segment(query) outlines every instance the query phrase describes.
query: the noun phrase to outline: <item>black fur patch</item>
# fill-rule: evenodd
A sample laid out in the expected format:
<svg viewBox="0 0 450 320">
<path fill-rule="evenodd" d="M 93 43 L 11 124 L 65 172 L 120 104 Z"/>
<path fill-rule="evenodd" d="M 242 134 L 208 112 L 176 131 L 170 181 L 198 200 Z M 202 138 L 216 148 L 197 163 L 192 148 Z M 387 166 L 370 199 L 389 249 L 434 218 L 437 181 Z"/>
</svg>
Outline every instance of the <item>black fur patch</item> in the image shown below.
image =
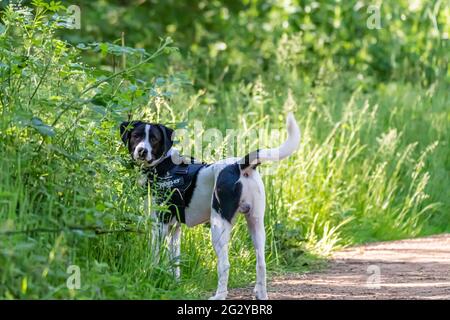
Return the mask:
<svg viewBox="0 0 450 320">
<path fill-rule="evenodd" d="M 139 143 L 145 136 L 145 123 L 141 121 L 131 121 L 129 122 L 122 122 L 120 126 L 120 135 L 123 142 L 128 148 L 130 153 L 134 150 L 135 145 Z M 132 132 L 136 132 L 134 134 L 133 141 L 131 141 L 131 136 Z"/>
<path fill-rule="evenodd" d="M 248 154 L 243 158 L 239 161 L 240 165 L 240 169 L 243 170 L 248 169 L 246 168 L 251 167 L 251 169 L 255 169 L 259 164 L 260 166 L 259 153 L 259 149 L 257 150 L 252 152 Z"/>
<path fill-rule="evenodd" d="M 220 172 L 216 182 L 216 186 L 215 191 L 213 195 L 212 207 L 226 220 L 231 223 L 231 221 L 236 213 L 239 207 L 239 202 L 241 197 L 242 191 L 242 184 L 238 181 L 240 178 L 240 172 L 239 165 L 236 163 L 226 167 Z"/>
<path fill-rule="evenodd" d="M 184 199 L 186 207 L 189 207 L 193 194 L 194 191 L 197 186 L 197 180 L 199 173 L 202 169 L 199 169 L 201 170 L 197 171 L 193 178 L 190 186 L 186 189 Z"/>
</svg>

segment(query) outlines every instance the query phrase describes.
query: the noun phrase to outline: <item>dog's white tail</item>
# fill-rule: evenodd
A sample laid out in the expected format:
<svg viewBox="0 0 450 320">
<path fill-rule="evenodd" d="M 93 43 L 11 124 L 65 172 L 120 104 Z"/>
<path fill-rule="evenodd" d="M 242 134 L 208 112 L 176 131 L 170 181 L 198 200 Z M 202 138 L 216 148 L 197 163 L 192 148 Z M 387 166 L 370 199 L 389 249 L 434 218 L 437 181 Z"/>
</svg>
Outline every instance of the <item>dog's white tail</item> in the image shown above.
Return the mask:
<svg viewBox="0 0 450 320">
<path fill-rule="evenodd" d="M 288 136 L 285 142 L 281 146 L 277 148 L 267 149 L 263 149 L 252 152 L 244 157 L 240 163 L 240 166 L 242 170 L 249 168 L 254 168 L 263 162 L 270 161 L 279 161 L 289 156 L 296 151 L 300 142 L 301 135 L 299 127 L 295 119 L 293 114 L 290 112 L 287 117 L 287 128 Z"/>
</svg>

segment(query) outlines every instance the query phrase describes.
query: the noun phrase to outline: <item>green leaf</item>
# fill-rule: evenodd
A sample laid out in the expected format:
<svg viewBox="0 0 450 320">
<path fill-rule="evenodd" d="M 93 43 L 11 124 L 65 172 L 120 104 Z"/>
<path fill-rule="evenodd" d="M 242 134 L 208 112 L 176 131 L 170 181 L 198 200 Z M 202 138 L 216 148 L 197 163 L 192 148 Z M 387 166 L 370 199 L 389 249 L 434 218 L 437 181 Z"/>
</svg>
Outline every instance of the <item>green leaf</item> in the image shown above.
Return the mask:
<svg viewBox="0 0 450 320">
<path fill-rule="evenodd" d="M 31 121 L 31 127 L 32 127 L 38 131 L 41 134 L 45 136 L 51 136 L 51 137 L 55 136 L 56 133 L 54 128 L 51 126 L 44 124 L 43 122 L 40 118 L 34 117 L 33 117 Z"/>
<path fill-rule="evenodd" d="M 45 126 L 41 126 L 35 127 L 42 135 L 47 136 L 55 136 L 56 133 L 55 132 L 53 128 L 49 126 L 43 125 Z"/>
</svg>

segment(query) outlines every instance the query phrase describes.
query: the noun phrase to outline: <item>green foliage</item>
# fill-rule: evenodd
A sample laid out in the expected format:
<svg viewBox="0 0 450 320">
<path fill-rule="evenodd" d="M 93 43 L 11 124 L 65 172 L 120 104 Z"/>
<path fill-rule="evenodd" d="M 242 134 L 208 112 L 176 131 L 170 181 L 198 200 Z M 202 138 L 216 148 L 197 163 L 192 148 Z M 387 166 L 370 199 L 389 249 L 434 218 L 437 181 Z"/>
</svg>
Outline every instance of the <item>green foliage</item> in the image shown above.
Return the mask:
<svg viewBox="0 0 450 320">
<path fill-rule="evenodd" d="M 448 75 L 448 35 L 450 31 L 450 10 L 447 3 L 441 0 L 425 1 L 392 0 L 386 1 L 333 1 L 294 0 L 200 1 L 96 1 L 83 0 L 79 1 L 83 14 L 82 32 L 70 32 L 65 36 L 72 41 L 116 41 L 123 31 L 129 45 L 150 49 L 162 34 L 172 37 L 190 66 L 197 66 L 200 62 L 204 67 L 189 70 L 199 87 L 212 86 L 221 79 L 231 82 L 246 80 L 250 81 L 257 76 L 270 70 L 292 69 L 310 79 L 325 65 L 333 66 L 332 72 L 347 70 L 363 73 L 367 78 L 421 81 L 428 85 L 441 76 Z M 366 27 L 376 13 L 372 7 L 379 8 L 380 29 Z M 276 65 L 271 62 L 276 59 L 281 60 Z"/>
<path fill-rule="evenodd" d="M 149 248 L 151 222 L 142 202 L 142 189 L 137 182 L 138 170 L 132 166 L 119 138 L 118 125 L 122 120 L 141 118 L 191 130 L 194 120 L 202 120 L 204 128 L 239 129 L 244 140 L 253 126 L 269 137 L 273 129 L 283 128 L 286 110 L 294 110 L 302 129 L 302 144 L 298 154 L 273 166 L 276 174 L 264 176 L 267 193 L 267 262 L 270 272 L 288 269 L 305 270 L 339 246 L 368 241 L 394 239 L 450 230 L 450 167 L 448 42 L 441 37 L 448 26 L 448 12 L 440 1 L 420 2 L 419 9 L 408 11 L 408 1 L 385 1 L 382 6 L 382 30 L 367 29 L 367 4 L 362 2 L 264 1 L 200 1 L 194 5 L 176 1 L 80 1 L 82 12 L 82 30 L 66 30 L 69 19 L 60 3 L 38 0 L 32 6 L 4 7 L 1 13 L 0 36 L 0 151 L 0 298 L 203 298 L 216 287 L 215 259 L 207 226 L 183 230 L 181 282 L 174 281 L 166 251 L 158 263 Z M 253 281 L 255 256 L 245 224 L 240 217 L 232 235 L 230 286 L 239 286 Z M 74 291 L 66 287 L 68 265 L 80 265 L 82 288 Z M 427 13 L 434 12 L 441 29 L 437 36 Z M 278 138 L 269 141 L 271 147 L 280 143 Z M 247 139 L 246 150 L 256 147 Z"/>
</svg>

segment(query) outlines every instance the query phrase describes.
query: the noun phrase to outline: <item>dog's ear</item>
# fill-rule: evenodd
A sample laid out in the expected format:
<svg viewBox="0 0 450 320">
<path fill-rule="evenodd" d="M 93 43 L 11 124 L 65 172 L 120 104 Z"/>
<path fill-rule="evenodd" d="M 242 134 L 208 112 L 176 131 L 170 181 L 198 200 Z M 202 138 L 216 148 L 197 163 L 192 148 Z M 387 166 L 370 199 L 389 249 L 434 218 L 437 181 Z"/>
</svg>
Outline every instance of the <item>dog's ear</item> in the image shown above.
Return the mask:
<svg viewBox="0 0 450 320">
<path fill-rule="evenodd" d="M 138 125 L 142 122 L 140 121 L 125 121 L 120 124 L 120 135 L 122 140 L 127 147 L 131 131 Z"/>
<path fill-rule="evenodd" d="M 169 150 L 173 145 L 173 136 L 174 130 L 171 129 L 163 125 L 159 124 L 157 125 L 160 130 L 161 130 L 163 137 L 164 154 L 168 152 Z"/>
</svg>

